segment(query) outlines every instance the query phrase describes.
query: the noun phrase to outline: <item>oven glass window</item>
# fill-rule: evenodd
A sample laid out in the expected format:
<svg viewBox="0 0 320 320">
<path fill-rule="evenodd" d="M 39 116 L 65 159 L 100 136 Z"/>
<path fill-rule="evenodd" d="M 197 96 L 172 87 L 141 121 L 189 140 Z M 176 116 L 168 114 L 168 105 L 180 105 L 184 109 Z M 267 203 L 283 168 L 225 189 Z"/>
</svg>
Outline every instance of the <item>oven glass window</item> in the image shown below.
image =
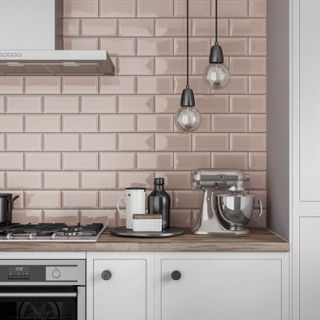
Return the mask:
<svg viewBox="0 0 320 320">
<path fill-rule="evenodd" d="M 0 320 L 77 320 L 77 302 L 76 289 L 62 287 L 64 288 L 40 287 L 42 288 L 11 287 L 6 290 L 2 286 L 1 290 L 0 305 Z"/>
</svg>

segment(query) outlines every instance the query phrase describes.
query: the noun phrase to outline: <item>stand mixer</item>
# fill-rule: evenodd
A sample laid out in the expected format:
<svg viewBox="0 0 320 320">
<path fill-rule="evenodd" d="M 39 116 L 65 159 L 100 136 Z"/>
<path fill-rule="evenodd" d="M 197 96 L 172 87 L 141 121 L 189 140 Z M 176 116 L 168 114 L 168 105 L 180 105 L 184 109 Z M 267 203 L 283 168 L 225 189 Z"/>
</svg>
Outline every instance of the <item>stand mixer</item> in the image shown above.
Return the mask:
<svg viewBox="0 0 320 320">
<path fill-rule="evenodd" d="M 254 196 L 248 195 L 245 191 L 244 184 L 249 178 L 242 170 L 212 169 L 199 169 L 193 173 L 193 180 L 192 184 L 194 189 L 200 189 L 204 192 L 199 221 L 195 231 L 196 234 L 229 234 L 238 235 L 250 233 L 246 225 L 250 220 L 253 210 L 253 206 Z M 262 202 L 258 200 L 260 209 L 259 216 L 262 214 Z"/>
</svg>

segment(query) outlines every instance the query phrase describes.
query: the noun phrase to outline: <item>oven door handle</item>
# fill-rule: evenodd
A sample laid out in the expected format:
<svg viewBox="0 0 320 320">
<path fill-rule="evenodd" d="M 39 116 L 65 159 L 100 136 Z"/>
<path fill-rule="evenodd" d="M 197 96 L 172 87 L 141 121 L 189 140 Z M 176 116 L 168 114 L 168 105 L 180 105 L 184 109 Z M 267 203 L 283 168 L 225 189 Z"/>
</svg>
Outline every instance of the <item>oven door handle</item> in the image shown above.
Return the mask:
<svg viewBox="0 0 320 320">
<path fill-rule="evenodd" d="M 34 298 L 51 297 L 60 297 L 64 298 L 77 297 L 77 293 L 75 292 L 0 292 L 0 298 L 4 298 L 19 297 L 23 298 L 26 297 Z"/>
</svg>

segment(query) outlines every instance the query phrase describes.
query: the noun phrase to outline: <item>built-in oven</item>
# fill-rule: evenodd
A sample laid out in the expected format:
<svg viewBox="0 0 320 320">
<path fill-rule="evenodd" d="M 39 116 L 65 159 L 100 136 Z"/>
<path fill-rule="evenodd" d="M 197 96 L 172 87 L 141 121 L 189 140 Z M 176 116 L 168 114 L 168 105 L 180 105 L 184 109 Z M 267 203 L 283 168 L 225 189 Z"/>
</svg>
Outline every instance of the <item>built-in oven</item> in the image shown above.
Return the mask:
<svg viewBox="0 0 320 320">
<path fill-rule="evenodd" d="M 85 320 L 86 316 L 85 270 L 85 260 L 0 260 L 0 320 Z"/>
</svg>

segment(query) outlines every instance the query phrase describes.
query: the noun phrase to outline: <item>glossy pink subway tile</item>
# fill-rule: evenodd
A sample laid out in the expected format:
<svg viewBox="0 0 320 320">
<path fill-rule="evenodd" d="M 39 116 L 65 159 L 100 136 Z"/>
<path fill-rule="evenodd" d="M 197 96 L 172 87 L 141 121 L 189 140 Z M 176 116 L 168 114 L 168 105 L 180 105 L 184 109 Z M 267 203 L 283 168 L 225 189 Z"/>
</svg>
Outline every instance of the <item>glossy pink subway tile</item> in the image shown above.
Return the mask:
<svg viewBox="0 0 320 320">
<path fill-rule="evenodd" d="M 153 75 L 154 73 L 154 58 L 150 57 L 120 57 L 119 60 L 119 69 L 118 74 L 121 75 Z"/>
<path fill-rule="evenodd" d="M 261 115 L 257 115 L 251 114 L 253 115 L 249 115 L 249 131 L 254 132 L 266 132 L 267 128 L 266 127 L 266 115 L 260 114 Z"/>
<path fill-rule="evenodd" d="M 99 46 L 99 44 L 98 37 L 92 38 L 94 37 L 88 38 L 80 37 L 82 38 L 75 37 L 71 37 L 69 38 L 64 38 L 63 45 L 65 50 L 97 50 Z"/>
<path fill-rule="evenodd" d="M 120 189 L 124 189 L 128 187 L 139 187 L 150 188 L 153 186 L 154 174 L 151 172 L 136 171 L 134 172 L 126 172 L 122 171 L 124 172 L 119 172 L 118 177 L 118 188 Z"/>
<path fill-rule="evenodd" d="M 170 76 L 142 76 L 137 78 L 137 93 L 140 94 L 169 94 L 173 93 L 173 78 Z"/>
<path fill-rule="evenodd" d="M 153 19 L 147 18 L 137 18 L 133 19 L 123 19 L 119 20 L 119 26 L 118 35 L 121 36 L 131 36 L 135 37 L 144 36 L 150 36 L 154 35 L 154 23 Z"/>
<path fill-rule="evenodd" d="M 140 152 L 138 153 L 137 154 L 137 169 L 140 170 L 172 170 L 173 168 L 173 155 L 172 153 L 158 152 Z"/>
<path fill-rule="evenodd" d="M 20 95 L 18 96 L 12 95 L 6 97 L 6 109 L 7 113 L 41 113 L 42 107 L 42 103 L 41 96 L 30 96 Z"/>
<path fill-rule="evenodd" d="M 136 51 L 136 42 L 135 38 L 113 38 L 107 37 L 109 38 L 100 38 L 100 49 L 104 50 L 108 50 L 109 55 L 126 56 L 134 56 Z"/>
<path fill-rule="evenodd" d="M 168 132 L 173 131 L 173 116 L 171 115 L 138 115 L 137 118 L 137 131 L 140 132 Z"/>
<path fill-rule="evenodd" d="M 67 18 L 63 19 L 63 36 L 79 36 L 80 34 L 80 20 L 78 19 L 74 19 Z"/>
<path fill-rule="evenodd" d="M 62 204 L 64 208 L 97 208 L 98 206 L 98 192 L 96 191 L 91 191 L 85 190 L 87 191 L 63 191 L 62 194 Z"/>
<path fill-rule="evenodd" d="M 173 16 L 173 8 L 174 0 L 137 0 L 137 16 L 140 17 L 169 17 Z"/>
<path fill-rule="evenodd" d="M 231 112 L 238 113 L 265 113 L 266 111 L 266 96 L 264 95 L 235 95 L 230 97 L 230 106 Z"/>
<path fill-rule="evenodd" d="M 103 132 L 130 132 L 135 131 L 135 121 L 136 123 L 135 115 L 128 114 L 120 114 L 122 115 L 116 114 L 118 115 L 100 115 L 100 131 Z"/>
<path fill-rule="evenodd" d="M 228 149 L 228 142 L 229 144 L 228 134 L 224 133 L 194 133 L 192 136 L 192 150 L 195 151 L 227 151 Z"/>
<path fill-rule="evenodd" d="M 247 120 L 247 116 L 245 115 L 235 115 L 223 114 L 225 115 L 219 114 L 214 114 L 216 115 L 212 115 L 212 131 L 215 132 L 246 132 L 248 127 Z"/>
<path fill-rule="evenodd" d="M 266 135 L 263 133 L 234 133 L 236 134 L 231 134 L 230 141 L 230 145 L 231 151 L 265 151 L 266 149 Z"/>
<path fill-rule="evenodd" d="M 99 165 L 100 165 L 99 169 L 102 170 L 134 170 L 135 168 L 135 153 L 127 152 L 109 152 L 107 153 L 100 153 L 99 157 Z"/>
<path fill-rule="evenodd" d="M 210 153 L 208 152 L 194 152 L 196 153 L 190 152 L 186 153 L 180 152 L 175 152 L 174 157 L 174 169 L 177 170 L 195 170 L 199 168 L 210 168 Z"/>
<path fill-rule="evenodd" d="M 98 154 L 96 153 L 91 153 L 85 152 L 77 153 L 73 152 L 75 153 L 63 153 L 62 158 L 62 164 L 63 170 L 98 170 Z"/>
<path fill-rule="evenodd" d="M 57 76 L 33 76 L 29 77 L 25 77 L 25 93 L 28 94 L 60 94 L 61 92 L 61 78 Z M 1 85 L 0 83 L 0 87 L 1 89 Z"/>
<path fill-rule="evenodd" d="M 61 130 L 61 116 L 59 115 L 26 115 L 25 118 L 25 131 L 28 132 L 60 132 Z"/>
<path fill-rule="evenodd" d="M 8 153 L 3 152 L 1 153 L 0 154 L 0 170 L 23 170 L 23 153 L 19 152 L 6 152 Z"/>
<path fill-rule="evenodd" d="M 92 77 L 94 76 L 88 77 L 87 77 L 65 76 L 67 77 L 62 77 L 62 90 L 63 94 L 97 94 L 98 92 L 98 77 Z"/>
<path fill-rule="evenodd" d="M 127 95 L 121 95 L 123 96 L 119 96 L 119 104 L 118 109 L 119 113 L 153 113 L 154 111 L 154 96 L 150 95 L 139 95 L 135 96 Z"/>
<path fill-rule="evenodd" d="M 77 134 L 45 134 L 44 137 L 44 151 L 78 151 L 79 149 L 79 135 Z"/>
<path fill-rule="evenodd" d="M 116 36 L 117 32 L 117 20 L 115 19 L 82 19 L 81 22 L 81 35 L 84 36 Z"/>
<path fill-rule="evenodd" d="M 25 154 L 25 169 L 28 170 L 61 170 L 61 154 L 57 152 L 28 152 L 26 153 Z"/>
<path fill-rule="evenodd" d="M 28 172 L 24 171 L 26 172 L 7 172 L 6 175 L 6 188 L 14 190 L 15 189 L 21 190 L 22 189 L 41 189 L 42 185 L 42 176 L 41 172 Z"/>
<path fill-rule="evenodd" d="M 133 76 L 121 76 L 109 77 L 105 76 L 107 77 L 100 77 L 100 94 L 134 94 L 135 92 L 136 85 L 135 84 L 135 77 Z"/>
<path fill-rule="evenodd" d="M 244 17 L 248 16 L 248 1 L 246 0 L 225 0 L 220 2 L 219 5 L 219 16 L 224 17 Z M 210 0 L 212 1 L 212 15 L 215 15 L 215 11 L 214 0 Z"/>
<path fill-rule="evenodd" d="M 243 152 L 214 152 L 212 155 L 212 167 L 214 168 L 218 168 L 235 169 L 246 170 L 248 167 L 248 160 L 247 153 Z"/>
<path fill-rule="evenodd" d="M 267 50 L 267 43 L 266 38 L 250 38 L 249 41 L 249 54 L 252 56 L 266 56 Z"/>
<path fill-rule="evenodd" d="M 211 6 L 210 1 L 212 0 L 192 0 L 194 1 L 190 1 L 189 6 L 190 16 L 193 17 L 209 17 L 210 15 L 210 10 Z M 177 17 L 185 17 L 186 15 L 186 0 L 174 0 L 174 16 Z"/>
<path fill-rule="evenodd" d="M 267 2 L 264 0 L 249 0 L 249 13 L 250 17 L 266 17 L 267 15 Z"/>
<path fill-rule="evenodd" d="M 116 134 L 112 133 L 88 133 L 86 134 L 81 134 L 81 139 L 80 137 L 81 145 L 81 151 L 116 151 Z"/>
<path fill-rule="evenodd" d="M 173 55 L 173 38 L 167 38 L 163 37 L 163 38 L 158 37 L 156 38 L 138 38 L 137 41 L 137 55 L 140 56 L 158 56 Z"/>
<path fill-rule="evenodd" d="M 23 130 L 23 116 L 21 115 L 8 115 L 0 114 L 0 127 L 2 132 L 22 132 Z"/>
<path fill-rule="evenodd" d="M 134 17 L 136 12 L 136 9 L 135 0 L 99 0 L 100 2 L 100 16 L 105 17 Z"/>
<path fill-rule="evenodd" d="M 48 208 L 60 208 L 61 206 L 61 192 L 59 191 L 37 191 L 34 190 L 30 191 L 26 191 L 25 193 L 24 204 L 25 208 L 43 209 Z"/>
<path fill-rule="evenodd" d="M 80 105 L 81 103 L 81 113 L 90 113 L 94 114 L 99 113 L 115 113 L 117 109 L 117 100 L 116 96 L 100 95 L 83 95 L 85 96 L 81 96 Z"/>
<path fill-rule="evenodd" d="M 49 95 L 44 97 L 44 112 L 47 113 L 78 113 L 79 111 L 79 97 L 77 96 L 67 96 L 63 95 L 59 96 L 52 95 L 52 96 Z"/>
<path fill-rule="evenodd" d="M 64 0 L 63 5 L 64 3 L 63 12 L 65 17 L 97 17 L 98 15 L 98 0 Z"/>
<path fill-rule="evenodd" d="M 264 152 L 250 152 L 249 155 L 249 169 L 252 170 L 265 170 L 267 169 L 266 160 L 266 153 Z"/>
<path fill-rule="evenodd" d="M 81 172 L 81 188 L 84 189 L 115 189 L 117 184 L 117 176 L 116 172 L 106 172 L 100 171 L 98 172 Z"/>
<path fill-rule="evenodd" d="M 155 145 L 156 151 L 191 151 L 191 134 L 179 133 L 168 133 L 160 134 L 160 133 L 155 135 Z"/>
<path fill-rule="evenodd" d="M 43 181 L 45 190 L 46 189 L 79 189 L 79 173 L 77 172 L 46 172 L 45 171 Z"/>
<path fill-rule="evenodd" d="M 152 133 L 123 133 L 118 135 L 118 146 L 120 151 L 153 151 L 155 146 L 154 138 L 154 134 Z"/>
<path fill-rule="evenodd" d="M 62 131 L 67 132 L 97 132 L 98 130 L 98 115 L 63 115 L 62 118 Z"/>
<path fill-rule="evenodd" d="M 163 171 L 159 172 L 155 172 L 155 177 L 161 177 L 165 179 L 165 185 L 166 189 L 173 190 L 177 190 L 181 189 L 183 190 L 190 189 L 191 185 L 191 173 L 189 172 L 166 172 Z"/>
<path fill-rule="evenodd" d="M 251 37 L 260 36 L 265 37 L 266 35 L 266 19 L 231 19 L 230 22 L 230 35 L 233 36 L 246 36 Z"/>
<path fill-rule="evenodd" d="M 23 92 L 23 77 L 13 76 L 11 77 L 0 77 L 0 90 L 1 94 L 22 94 Z"/>
<path fill-rule="evenodd" d="M 31 133 L 20 133 L 22 134 L 14 133 L 9 133 L 6 137 L 6 150 L 11 151 L 41 151 L 42 149 L 42 137 L 40 133 L 39 134 Z"/>
</svg>

